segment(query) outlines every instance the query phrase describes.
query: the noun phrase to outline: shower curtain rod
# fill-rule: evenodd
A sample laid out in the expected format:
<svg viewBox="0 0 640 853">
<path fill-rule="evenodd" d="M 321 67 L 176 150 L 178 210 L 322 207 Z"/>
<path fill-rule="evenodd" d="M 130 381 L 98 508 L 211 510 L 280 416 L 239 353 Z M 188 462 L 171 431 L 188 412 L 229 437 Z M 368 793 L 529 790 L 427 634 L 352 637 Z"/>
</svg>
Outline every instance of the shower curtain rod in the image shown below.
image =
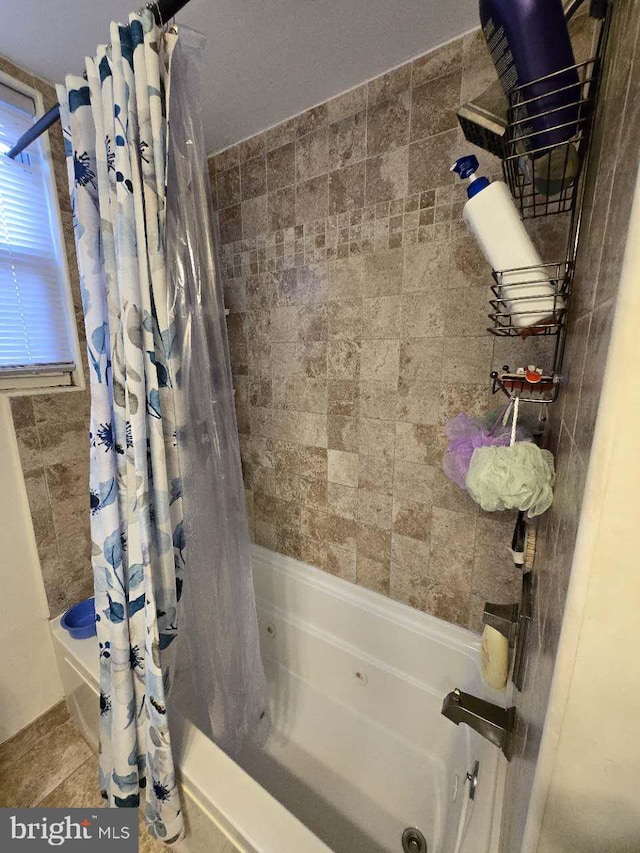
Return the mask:
<svg viewBox="0 0 640 853">
<path fill-rule="evenodd" d="M 16 143 L 7 154 L 8 157 L 14 159 L 20 154 L 40 136 L 60 119 L 59 105 L 56 105 L 41 117 L 18 139 Z M 158 26 L 162 26 L 177 14 L 190 0 L 157 0 L 157 2 L 149 2 L 143 8 L 149 9 L 153 14 Z"/>
</svg>

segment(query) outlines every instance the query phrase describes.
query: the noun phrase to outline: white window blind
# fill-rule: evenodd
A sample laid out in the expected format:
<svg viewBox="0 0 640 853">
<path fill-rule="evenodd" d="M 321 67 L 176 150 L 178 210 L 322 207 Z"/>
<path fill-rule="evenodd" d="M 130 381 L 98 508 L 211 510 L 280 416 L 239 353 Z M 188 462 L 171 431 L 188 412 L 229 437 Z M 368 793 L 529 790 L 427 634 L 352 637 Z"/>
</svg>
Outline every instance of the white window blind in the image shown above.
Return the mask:
<svg viewBox="0 0 640 853">
<path fill-rule="evenodd" d="M 59 226 L 52 207 L 51 185 L 39 143 L 31 145 L 28 151 L 13 161 L 5 155 L 26 129 L 34 123 L 35 107 L 31 98 L 0 83 L 0 376 L 42 373 L 71 373 L 74 369 L 74 349 L 71 336 L 68 297 L 61 255 Z"/>
</svg>

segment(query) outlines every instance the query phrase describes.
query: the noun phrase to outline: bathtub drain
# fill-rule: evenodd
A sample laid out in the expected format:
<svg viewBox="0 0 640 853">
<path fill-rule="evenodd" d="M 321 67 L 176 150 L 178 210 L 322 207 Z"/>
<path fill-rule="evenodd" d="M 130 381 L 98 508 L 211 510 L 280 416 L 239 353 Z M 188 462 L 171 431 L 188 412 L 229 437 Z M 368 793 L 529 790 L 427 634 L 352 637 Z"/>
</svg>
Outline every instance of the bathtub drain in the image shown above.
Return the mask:
<svg viewBox="0 0 640 853">
<path fill-rule="evenodd" d="M 403 832 L 402 839 L 402 848 L 405 853 L 427 853 L 427 842 L 421 831 L 414 827 L 409 827 Z"/>
</svg>

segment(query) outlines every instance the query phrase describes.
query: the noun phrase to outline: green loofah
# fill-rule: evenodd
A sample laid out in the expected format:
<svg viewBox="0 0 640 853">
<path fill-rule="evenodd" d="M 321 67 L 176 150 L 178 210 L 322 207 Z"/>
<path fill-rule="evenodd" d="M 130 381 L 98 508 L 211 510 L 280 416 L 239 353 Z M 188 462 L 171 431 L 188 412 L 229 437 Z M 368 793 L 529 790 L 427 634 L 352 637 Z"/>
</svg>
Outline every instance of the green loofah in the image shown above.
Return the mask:
<svg viewBox="0 0 640 853">
<path fill-rule="evenodd" d="M 512 509 L 527 511 L 528 517 L 534 517 L 546 511 L 552 503 L 555 474 L 553 456 L 549 451 L 540 449 L 537 445 L 527 442 L 517 442 L 511 447 L 494 446 L 477 448 L 473 454 L 466 479 L 467 490 L 474 500 L 486 511 L 497 511 Z"/>
</svg>

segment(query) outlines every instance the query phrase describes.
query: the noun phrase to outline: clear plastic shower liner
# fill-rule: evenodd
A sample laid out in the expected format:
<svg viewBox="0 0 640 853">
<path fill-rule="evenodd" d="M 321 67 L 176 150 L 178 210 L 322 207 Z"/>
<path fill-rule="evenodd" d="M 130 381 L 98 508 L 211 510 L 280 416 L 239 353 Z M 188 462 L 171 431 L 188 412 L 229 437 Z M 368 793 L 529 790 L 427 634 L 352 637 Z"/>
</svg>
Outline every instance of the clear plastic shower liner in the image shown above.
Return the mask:
<svg viewBox="0 0 640 853">
<path fill-rule="evenodd" d="M 182 358 L 182 370 L 176 378 L 177 440 L 181 464 L 186 550 L 180 636 L 188 656 L 193 698 L 193 722 L 229 754 L 237 754 L 247 734 L 262 744 L 268 735 L 267 686 L 261 659 L 251 563 L 251 550 L 241 466 L 221 280 L 217 277 L 209 184 L 200 107 L 203 95 L 200 69 L 206 38 L 181 26 L 180 37 L 173 57 L 169 110 L 170 142 L 167 181 L 166 246 L 168 273 L 168 309 L 174 333 L 170 346 L 179 348 Z M 178 683 L 174 695 L 182 690 Z"/>
</svg>

